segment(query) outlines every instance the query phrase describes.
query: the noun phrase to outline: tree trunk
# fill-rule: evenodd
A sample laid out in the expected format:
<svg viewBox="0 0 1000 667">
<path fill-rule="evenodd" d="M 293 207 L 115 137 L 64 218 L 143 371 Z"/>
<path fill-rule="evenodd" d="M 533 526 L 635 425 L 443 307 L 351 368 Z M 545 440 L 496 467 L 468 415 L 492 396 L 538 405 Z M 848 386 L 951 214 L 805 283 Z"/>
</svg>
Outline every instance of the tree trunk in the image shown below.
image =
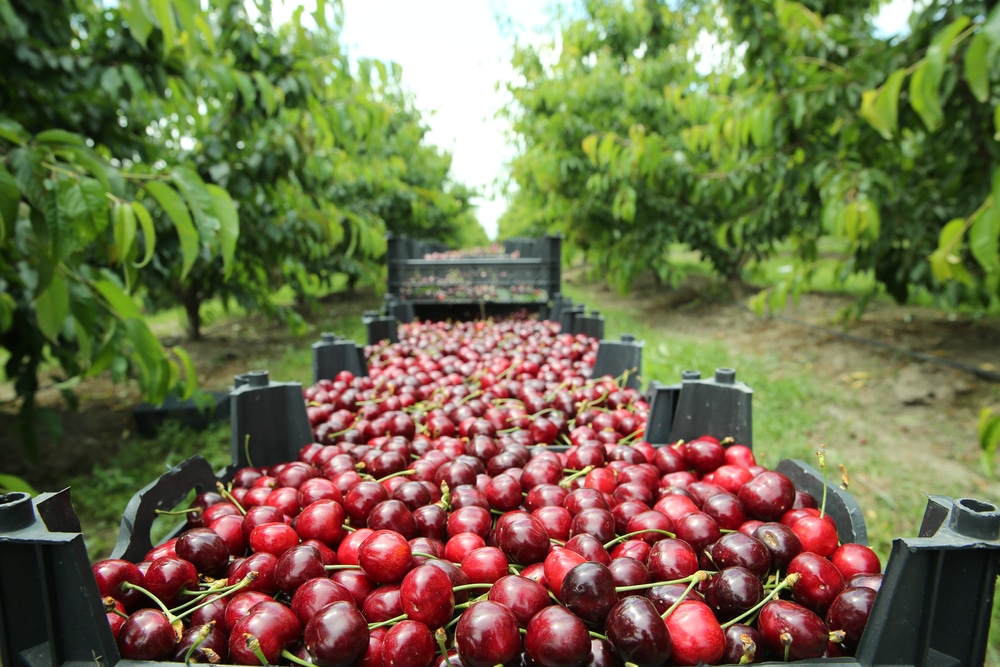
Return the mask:
<svg viewBox="0 0 1000 667">
<path fill-rule="evenodd" d="M 201 329 L 200 306 L 202 301 L 201 296 L 197 289 L 193 288 L 189 288 L 184 292 L 182 300 L 186 315 L 186 331 L 188 340 L 195 341 L 201 340 Z"/>
</svg>

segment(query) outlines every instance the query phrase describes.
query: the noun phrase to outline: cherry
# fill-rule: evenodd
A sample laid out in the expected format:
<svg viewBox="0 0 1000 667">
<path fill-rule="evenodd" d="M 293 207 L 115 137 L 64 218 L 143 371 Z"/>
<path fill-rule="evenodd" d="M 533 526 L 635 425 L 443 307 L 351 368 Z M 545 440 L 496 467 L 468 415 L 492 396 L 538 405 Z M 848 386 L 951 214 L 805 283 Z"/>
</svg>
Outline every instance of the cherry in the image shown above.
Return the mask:
<svg viewBox="0 0 1000 667">
<path fill-rule="evenodd" d="M 711 609 L 703 602 L 696 600 L 683 600 L 664 621 L 673 643 L 673 663 L 679 665 L 717 664 L 725 651 L 725 636 Z"/>
<path fill-rule="evenodd" d="M 525 514 L 514 520 L 505 523 L 494 532 L 497 545 L 511 562 L 524 565 L 543 561 L 551 547 L 550 536 L 544 525 L 540 520 L 529 514 Z"/>
<path fill-rule="evenodd" d="M 359 481 L 351 486 L 345 495 L 343 505 L 345 511 L 353 525 L 365 526 L 368 515 L 377 504 L 389 498 L 389 492 L 380 484 L 373 481 Z"/>
<path fill-rule="evenodd" d="M 621 556 L 612 560 L 608 567 L 611 573 L 616 587 L 632 586 L 645 584 L 651 582 L 651 576 L 649 570 L 643 562 L 627 556 Z M 622 592 L 617 596 L 622 599 L 634 593 Z"/>
<path fill-rule="evenodd" d="M 197 591 L 199 582 L 198 573 L 195 567 L 191 562 L 178 558 L 162 557 L 152 561 L 144 577 L 144 587 L 158 599 L 169 607 L 174 606 L 181 600 L 182 593 L 186 591 Z"/>
<path fill-rule="evenodd" d="M 412 620 L 403 620 L 391 627 L 386 634 L 382 643 L 382 654 L 384 664 L 394 667 L 429 667 L 433 663 L 437 646 L 431 631 L 428 626 L 420 622 Z"/>
<path fill-rule="evenodd" d="M 787 573 L 791 574 L 796 573 L 802 576 L 791 586 L 793 598 L 799 603 L 818 614 L 825 614 L 831 603 L 844 589 L 846 585 L 843 577 L 832 562 L 816 554 L 809 552 L 802 552 L 789 563 Z"/>
<path fill-rule="evenodd" d="M 783 524 L 775 522 L 767 522 L 758 526 L 752 531 L 752 535 L 766 546 L 771 553 L 772 565 L 777 570 L 786 571 L 788 565 L 794 557 L 803 551 L 801 542 L 798 537 L 790 528 Z"/>
<path fill-rule="evenodd" d="M 117 639 L 119 651 L 123 658 L 131 660 L 163 660 L 171 657 L 178 639 L 169 619 L 162 611 L 148 608 L 143 608 L 132 613 L 121 627 Z"/>
<path fill-rule="evenodd" d="M 572 514 L 565 507 L 559 506 L 544 506 L 536 509 L 532 512 L 532 516 L 539 520 L 545 528 L 550 538 L 554 540 L 563 541 L 568 540 L 571 533 L 573 518 Z"/>
<path fill-rule="evenodd" d="M 447 514 L 443 508 L 435 504 L 429 504 L 418 508 L 412 512 L 416 523 L 416 533 L 419 536 L 430 537 L 443 541 L 446 537 L 446 530 Z"/>
<path fill-rule="evenodd" d="M 284 523 L 284 516 L 282 512 L 274 507 L 263 505 L 257 505 L 248 509 L 243 517 L 242 527 L 244 538 L 248 540 L 253 529 L 260 525 L 267 523 Z"/>
<path fill-rule="evenodd" d="M 846 581 L 857 575 L 862 574 L 881 574 L 881 563 L 877 554 L 869 547 L 855 543 L 846 543 L 837 548 L 829 558 L 841 573 Z"/>
<path fill-rule="evenodd" d="M 283 523 L 267 523 L 256 526 L 251 532 L 248 541 L 251 550 L 257 553 L 270 553 L 276 556 L 280 556 L 286 551 L 300 542 L 299 536 L 292 527 Z"/>
<path fill-rule="evenodd" d="M 444 557 L 450 561 L 456 563 L 460 563 L 469 552 L 487 545 L 484 538 L 476 533 L 467 532 L 454 534 L 445 544 Z"/>
<path fill-rule="evenodd" d="M 720 444 L 703 438 L 682 443 L 680 447 L 680 453 L 687 467 L 692 468 L 703 474 L 711 472 L 725 463 L 725 450 Z"/>
<path fill-rule="evenodd" d="M 191 626 L 185 629 L 173 652 L 172 660 L 176 662 L 184 662 L 187 655 L 191 651 L 190 661 L 194 663 L 211 663 L 226 662 L 228 657 L 228 635 L 215 623 L 197 624 L 192 622 Z"/>
<path fill-rule="evenodd" d="M 330 578 L 343 586 L 350 592 L 354 599 L 356 605 L 360 608 L 367 596 L 378 587 L 378 584 L 371 579 L 361 569 L 346 569 L 333 572 Z"/>
<path fill-rule="evenodd" d="M 765 578 L 770 569 L 772 560 L 770 551 L 759 539 L 736 532 L 722 535 L 711 548 L 711 557 L 717 568 L 722 569 L 735 566 L 741 566 L 747 569 L 759 578 Z"/>
<path fill-rule="evenodd" d="M 513 613 L 520 627 L 526 627 L 533 615 L 551 603 L 547 590 L 543 585 L 531 579 L 522 576 L 512 575 L 506 575 L 495 581 L 488 593 L 488 599 L 505 606 Z"/>
<path fill-rule="evenodd" d="M 858 586 L 868 587 L 877 592 L 880 589 L 882 581 L 882 574 L 860 574 L 852 577 L 847 583 L 849 587 Z"/>
<path fill-rule="evenodd" d="M 737 497 L 731 493 L 721 493 L 710 496 L 702 505 L 702 511 L 714 519 L 721 530 L 737 530 L 746 520 L 746 513 Z"/>
<path fill-rule="evenodd" d="M 412 550 L 407 540 L 400 534 L 390 530 L 380 530 L 372 532 L 358 548 L 358 563 L 363 571 L 374 581 L 378 583 L 399 583 L 410 568 L 412 559 Z"/>
<path fill-rule="evenodd" d="M 833 631 L 842 630 L 845 635 L 841 643 L 841 647 L 847 655 L 852 655 L 857 648 L 869 618 L 876 595 L 876 591 L 866 587 L 848 587 L 838 595 L 830 606 L 825 616 L 825 621 L 828 628 Z"/>
<path fill-rule="evenodd" d="M 757 647 L 760 641 L 759 635 L 756 629 L 744 624 L 739 623 L 728 626 L 724 631 L 726 644 L 724 653 L 721 662 L 725 664 L 748 664 L 754 662 L 756 657 Z"/>
<path fill-rule="evenodd" d="M 616 526 L 614 517 L 609 510 L 596 507 L 590 507 L 582 510 L 572 518 L 570 535 L 588 534 L 593 536 L 602 543 L 614 539 Z"/>
<path fill-rule="evenodd" d="M 586 626 L 580 618 L 567 608 L 559 605 L 550 605 L 535 614 L 527 625 L 524 641 L 524 648 L 534 663 L 542 667 L 581 667 L 590 655 L 590 637 Z"/>
<path fill-rule="evenodd" d="M 609 641 L 622 661 L 640 667 L 660 667 L 670 658 L 673 648 L 670 634 L 651 601 L 644 597 L 636 595 L 630 595 L 619 601 L 613 606 L 608 615 L 605 627 L 605 633 Z"/>
<path fill-rule="evenodd" d="M 693 599 L 704 601 L 705 597 L 696 589 L 689 589 L 687 584 L 678 583 L 674 584 L 664 584 L 649 588 L 646 592 L 646 597 L 652 601 L 658 613 L 663 614 L 675 604 L 684 599 Z"/>
<path fill-rule="evenodd" d="M 511 475 L 500 474 L 492 477 L 485 490 L 485 494 L 492 509 L 502 512 L 513 510 L 520 506 L 522 502 L 522 491 L 520 482 Z"/>
<path fill-rule="evenodd" d="M 446 524 L 448 535 L 454 535 L 465 532 L 475 533 L 485 540 L 489 534 L 492 523 L 492 516 L 488 510 L 478 506 L 467 506 L 451 512 L 448 516 Z"/>
<path fill-rule="evenodd" d="M 585 562 L 584 557 L 563 547 L 554 547 L 548 554 L 543 563 L 544 577 L 549 588 L 557 597 L 561 589 L 563 580 L 568 572 L 578 564 Z"/>
<path fill-rule="evenodd" d="M 234 584 L 242 580 L 251 572 L 256 572 L 258 576 L 248 585 L 247 590 L 258 591 L 270 595 L 276 593 L 278 589 L 275 579 L 275 575 L 278 558 L 271 553 L 262 552 L 251 555 L 244 559 L 232 563 L 228 573 L 228 581 Z"/>
<path fill-rule="evenodd" d="M 281 555 L 275 566 L 275 583 L 279 590 L 289 596 L 294 595 L 298 588 L 309 580 L 326 575 L 326 570 L 319 549 L 312 545 L 300 544 L 290 548 Z"/>
<path fill-rule="evenodd" d="M 700 511 L 687 514 L 675 523 L 674 531 L 678 539 L 685 541 L 693 547 L 699 554 L 718 540 L 722 536 L 718 525 L 712 517 Z"/>
<path fill-rule="evenodd" d="M 562 603 L 589 627 L 595 630 L 603 627 L 608 614 L 616 602 L 615 581 L 611 570 L 605 565 L 594 562 L 585 562 L 575 566 L 569 570 L 563 580 L 558 597 Z"/>
<path fill-rule="evenodd" d="M 809 551 L 824 557 L 830 557 L 838 547 L 839 539 L 836 527 L 828 520 L 815 516 L 804 516 L 795 522 L 791 527 L 793 531 L 799 538 L 805 551 Z"/>
<path fill-rule="evenodd" d="M 651 546 L 656 542 L 664 538 L 666 532 L 673 533 L 675 529 L 675 525 L 672 519 L 667 514 L 655 509 L 640 512 L 628 520 L 625 533 L 638 533 L 634 538 L 644 541 Z"/>
<path fill-rule="evenodd" d="M 499 664 L 506 665 L 511 663 L 521 651 L 522 645 L 517 618 L 508 607 L 488 599 L 472 605 L 461 615 L 455 629 L 455 643 L 463 665 L 467 667 L 493 667 Z"/>
<path fill-rule="evenodd" d="M 828 631 L 822 619 L 812 611 L 794 602 L 780 599 L 768 601 L 761 610 L 758 620 L 758 629 L 761 645 L 770 657 L 780 660 L 802 660 L 821 657 L 827 648 L 828 638 Z"/>
<path fill-rule="evenodd" d="M 469 578 L 471 583 L 492 583 L 507 574 L 510 563 L 502 551 L 498 547 L 484 546 L 471 551 L 464 556 L 461 562 L 461 569 Z"/>
<path fill-rule="evenodd" d="M 362 614 L 369 623 L 378 623 L 392 619 L 399 616 L 403 613 L 400 598 L 400 586 L 395 584 L 387 584 L 376 588 L 368 594 L 361 607 Z"/>
<path fill-rule="evenodd" d="M 231 632 L 237 621 L 244 617 L 248 614 L 250 609 L 260 602 L 272 599 L 264 593 L 257 591 L 242 591 L 231 598 L 225 609 L 223 627 L 227 633 Z"/>
<path fill-rule="evenodd" d="M 121 603 L 126 611 L 132 611 L 140 607 L 145 599 L 145 595 L 136 589 L 123 587 L 124 583 L 142 586 L 144 581 L 143 574 L 135 564 L 119 559 L 106 559 L 95 562 L 92 566 L 93 573 L 97 582 L 99 591 L 102 598 L 109 596 Z"/>
<path fill-rule="evenodd" d="M 331 548 L 336 547 L 340 541 L 343 533 L 343 524 L 346 516 L 343 507 L 336 499 L 319 499 L 305 506 L 294 520 L 292 526 L 302 541 L 314 539 Z"/>
<path fill-rule="evenodd" d="M 778 521 L 786 511 L 792 508 L 795 498 L 795 486 L 788 477 L 775 471 L 763 471 L 741 487 L 738 494 L 738 498 L 749 516 L 765 521 Z"/>
<path fill-rule="evenodd" d="M 586 559 L 608 565 L 611 563 L 611 557 L 604 545 L 597 539 L 591 535 L 583 533 L 574 536 L 564 544 L 565 548 L 580 554 Z"/>
<path fill-rule="evenodd" d="M 337 601 L 355 602 L 355 598 L 349 589 L 340 583 L 324 577 L 318 577 L 305 582 L 297 588 L 291 598 L 290 607 L 299 619 L 303 626 L 307 624 L 314 614 L 327 605 Z"/>
<path fill-rule="evenodd" d="M 405 575 L 400 586 L 400 596 L 401 610 L 408 618 L 422 623 L 431 628 L 437 628 L 446 624 L 454 612 L 455 598 L 452 588 L 452 581 L 448 574 L 441 568 L 426 564 L 415 567 Z"/>
<path fill-rule="evenodd" d="M 700 569 L 698 555 L 690 544 L 680 539 L 666 538 L 659 541 L 653 545 L 648 557 L 647 566 L 654 581 L 669 581 L 688 577 Z"/>
<path fill-rule="evenodd" d="M 301 508 L 304 508 L 315 502 L 322 500 L 331 500 L 338 503 L 342 503 L 343 499 L 343 495 L 332 481 L 324 477 L 313 477 L 302 483 L 298 488 L 297 500 Z"/>
<path fill-rule="evenodd" d="M 717 618 L 724 621 L 729 620 L 750 609 L 761 601 L 764 596 L 764 590 L 758 575 L 741 566 L 731 566 L 723 569 L 709 579 L 705 594 L 705 600 L 715 614 Z"/>
<path fill-rule="evenodd" d="M 355 605 L 346 601 L 336 601 L 324 607 L 314 614 L 305 627 L 303 641 L 310 658 L 319 667 L 348 667 L 358 662 L 365 654 L 369 647 L 369 630 L 366 621 Z"/>
</svg>

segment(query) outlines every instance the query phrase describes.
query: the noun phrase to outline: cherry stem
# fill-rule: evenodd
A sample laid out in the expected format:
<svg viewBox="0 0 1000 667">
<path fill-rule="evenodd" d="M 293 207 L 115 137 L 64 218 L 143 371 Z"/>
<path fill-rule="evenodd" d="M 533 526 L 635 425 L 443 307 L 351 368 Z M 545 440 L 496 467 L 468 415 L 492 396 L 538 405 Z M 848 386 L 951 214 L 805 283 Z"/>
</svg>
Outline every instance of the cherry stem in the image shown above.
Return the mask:
<svg viewBox="0 0 1000 667">
<path fill-rule="evenodd" d="M 676 584 L 686 584 L 700 581 L 706 578 L 709 572 L 699 570 L 691 575 L 675 580 L 661 581 L 615 587 L 615 592 L 624 592 L 646 590 L 660 586 Z M 702 575 L 699 580 L 699 575 Z"/>
<path fill-rule="evenodd" d="M 333 565 L 325 565 L 324 567 L 327 571 L 340 570 L 357 569 L 361 569 L 360 565 L 356 564 L 335 564 Z"/>
<path fill-rule="evenodd" d="M 439 627 L 434 632 L 434 637 L 441 655 L 443 659 L 447 662 L 448 650 L 446 642 L 447 638 L 447 633 L 443 627 Z"/>
<path fill-rule="evenodd" d="M 208 637 L 216 625 L 216 621 L 214 620 L 200 627 L 195 636 L 195 640 L 192 645 L 188 650 L 185 655 L 184 661 L 186 665 L 189 665 L 193 654 Z"/>
<path fill-rule="evenodd" d="M 683 593 L 678 598 L 661 616 L 665 621 L 674 611 L 688 596 L 695 586 L 708 578 L 708 573 L 702 570 L 691 575 L 691 580 Z"/>
<path fill-rule="evenodd" d="M 257 657 L 261 665 L 266 666 L 270 665 L 270 664 L 263 652 L 258 638 L 253 635 L 248 633 L 244 633 L 243 637 L 247 648 Z"/>
<path fill-rule="evenodd" d="M 207 600 L 208 595 L 213 593 L 217 594 L 218 598 L 229 596 L 236 592 L 249 586 L 259 575 L 257 571 L 251 571 L 240 581 L 234 585 L 208 591 L 203 597 L 198 599 L 198 604 L 178 614 L 174 618 L 178 620 L 182 619 L 196 611 L 210 604 L 215 600 Z M 174 614 L 179 610 L 175 609 Z M 187 606 L 190 602 L 182 606 Z"/>
<path fill-rule="evenodd" d="M 820 518 L 823 518 L 825 511 L 825 507 L 827 499 L 827 469 L 825 455 L 825 445 L 821 444 L 817 453 L 819 465 L 823 478 L 823 491 L 820 509 Z"/>
<path fill-rule="evenodd" d="M 219 492 L 224 498 L 235 505 L 241 515 L 245 515 L 246 511 L 225 486 L 221 482 L 217 482 L 216 485 Z"/>
<path fill-rule="evenodd" d="M 308 662 L 296 656 L 286 649 L 282 649 L 281 656 L 289 661 L 294 664 L 300 665 L 304 667 L 315 667 L 315 663 Z"/>
<path fill-rule="evenodd" d="M 167 510 L 155 509 L 154 513 L 158 515 L 171 516 L 185 516 L 188 514 L 193 514 L 202 511 L 204 508 L 196 507 L 180 510 Z"/>
<path fill-rule="evenodd" d="M 397 477 L 414 475 L 417 471 L 410 469 L 406 469 L 387 475 L 374 481 L 381 483 L 389 479 Z"/>
<path fill-rule="evenodd" d="M 151 592 L 141 586 L 126 581 L 122 583 L 122 588 L 133 589 L 142 593 L 148 597 L 159 607 L 172 623 L 174 618 L 170 611 L 160 599 Z"/>
<path fill-rule="evenodd" d="M 378 622 L 368 624 L 369 630 L 375 629 L 377 628 L 395 624 L 401 621 L 409 619 L 405 613 L 398 616 Z"/>
<path fill-rule="evenodd" d="M 593 638 L 599 639 L 601 640 L 608 641 L 607 635 L 603 635 L 594 631 L 588 631 L 589 635 Z"/>
<path fill-rule="evenodd" d="M 247 461 L 247 465 L 251 467 L 255 467 L 252 462 L 250 454 L 250 435 L 248 432 L 245 437 L 244 446 L 244 451 L 245 457 Z"/>
<path fill-rule="evenodd" d="M 351 526 L 347 523 L 341 524 L 343 529 L 349 532 L 354 532 L 357 530 L 356 528 Z"/>
<path fill-rule="evenodd" d="M 676 534 L 665 530 L 654 528 L 646 528 L 648 529 L 639 530 L 624 534 L 613 539 L 603 545 L 605 549 L 612 547 L 629 539 L 636 536 L 648 533 L 656 533 L 664 535 L 670 538 L 675 538 Z"/>
<path fill-rule="evenodd" d="M 792 586 L 799 581 L 801 575 L 797 573 L 791 573 L 784 578 L 775 588 L 756 605 L 742 614 L 729 621 L 723 623 L 720 627 L 724 630 L 730 626 L 740 622 L 755 615 L 766 603 L 776 598 L 781 591 Z"/>
<path fill-rule="evenodd" d="M 453 592 L 458 592 L 470 590 L 477 590 L 488 589 L 492 588 L 493 584 L 491 583 L 471 583 L 467 584 L 463 584 L 456 586 L 452 588 Z"/>
<path fill-rule="evenodd" d="M 564 479 L 559 482 L 559 487 L 568 488 L 575 480 L 588 474 L 594 469 L 594 465 L 588 465 L 582 469 L 566 476 Z"/>
<path fill-rule="evenodd" d="M 431 560 L 436 560 L 440 558 L 432 554 L 427 553 L 423 552 L 413 551 L 411 556 L 422 557 Z"/>
</svg>

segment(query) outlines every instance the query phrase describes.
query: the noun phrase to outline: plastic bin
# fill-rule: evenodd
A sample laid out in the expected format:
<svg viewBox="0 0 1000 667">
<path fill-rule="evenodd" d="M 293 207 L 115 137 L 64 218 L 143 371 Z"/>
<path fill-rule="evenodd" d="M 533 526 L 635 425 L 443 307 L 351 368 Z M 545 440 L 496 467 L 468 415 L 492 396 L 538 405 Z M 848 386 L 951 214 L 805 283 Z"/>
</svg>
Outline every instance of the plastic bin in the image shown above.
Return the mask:
<svg viewBox="0 0 1000 667">
<path fill-rule="evenodd" d="M 229 394 L 225 392 L 206 392 L 204 396 L 205 402 L 201 405 L 193 399 L 182 400 L 171 395 L 160 405 L 142 403 L 132 409 L 137 431 L 145 438 L 155 438 L 161 426 L 168 421 L 176 421 L 185 426 L 196 429 L 204 429 L 215 423 L 229 419 Z"/>
<path fill-rule="evenodd" d="M 416 315 L 421 317 L 427 312 L 440 312 L 441 305 L 474 304 L 516 304 L 521 307 L 547 312 L 549 303 L 561 289 L 561 236 L 548 236 L 536 239 L 513 239 L 504 242 L 503 254 L 439 259 L 427 258 L 428 254 L 446 251 L 442 246 L 389 235 L 388 239 L 387 262 L 388 294 L 400 302 L 412 304 Z"/>
</svg>

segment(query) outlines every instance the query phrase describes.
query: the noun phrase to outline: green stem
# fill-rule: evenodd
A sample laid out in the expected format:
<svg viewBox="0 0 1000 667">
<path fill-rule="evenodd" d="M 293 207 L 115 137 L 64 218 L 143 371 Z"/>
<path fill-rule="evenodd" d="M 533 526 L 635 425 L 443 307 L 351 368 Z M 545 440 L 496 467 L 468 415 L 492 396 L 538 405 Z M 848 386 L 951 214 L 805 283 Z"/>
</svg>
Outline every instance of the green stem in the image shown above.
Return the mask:
<svg viewBox="0 0 1000 667">
<path fill-rule="evenodd" d="M 235 505 L 235 506 L 242 515 L 246 515 L 246 511 L 225 486 L 221 482 L 217 482 L 217 488 L 221 495 L 228 501 Z"/>
<path fill-rule="evenodd" d="M 695 585 L 702 582 L 707 579 L 708 575 L 707 571 L 698 571 L 691 576 L 691 580 L 683 593 L 678 598 L 661 616 L 665 621 L 669 617 L 680 604 L 680 603 L 684 601 L 693 589 Z"/>
<path fill-rule="evenodd" d="M 375 629 L 381 627 L 393 625 L 409 618 L 406 613 L 400 615 L 380 622 L 372 623 L 368 624 L 369 630 Z"/>
<path fill-rule="evenodd" d="M 665 530 L 653 528 L 649 528 L 641 530 L 635 531 L 621 535 L 608 542 L 603 545 L 606 550 L 620 543 L 622 543 L 634 537 L 648 533 L 656 533 L 664 535 L 670 538 L 675 538 L 676 534 Z"/>
<path fill-rule="evenodd" d="M 308 662 L 299 658 L 286 649 L 282 649 L 281 656 L 289 661 L 294 664 L 299 665 L 303 667 L 315 667 L 315 663 Z"/>
<path fill-rule="evenodd" d="M 776 598 L 781 591 L 797 583 L 801 576 L 797 573 L 791 573 L 784 578 L 775 588 L 756 605 L 742 614 L 729 621 L 721 624 L 723 630 L 733 625 L 753 616 L 768 602 Z"/>
</svg>

